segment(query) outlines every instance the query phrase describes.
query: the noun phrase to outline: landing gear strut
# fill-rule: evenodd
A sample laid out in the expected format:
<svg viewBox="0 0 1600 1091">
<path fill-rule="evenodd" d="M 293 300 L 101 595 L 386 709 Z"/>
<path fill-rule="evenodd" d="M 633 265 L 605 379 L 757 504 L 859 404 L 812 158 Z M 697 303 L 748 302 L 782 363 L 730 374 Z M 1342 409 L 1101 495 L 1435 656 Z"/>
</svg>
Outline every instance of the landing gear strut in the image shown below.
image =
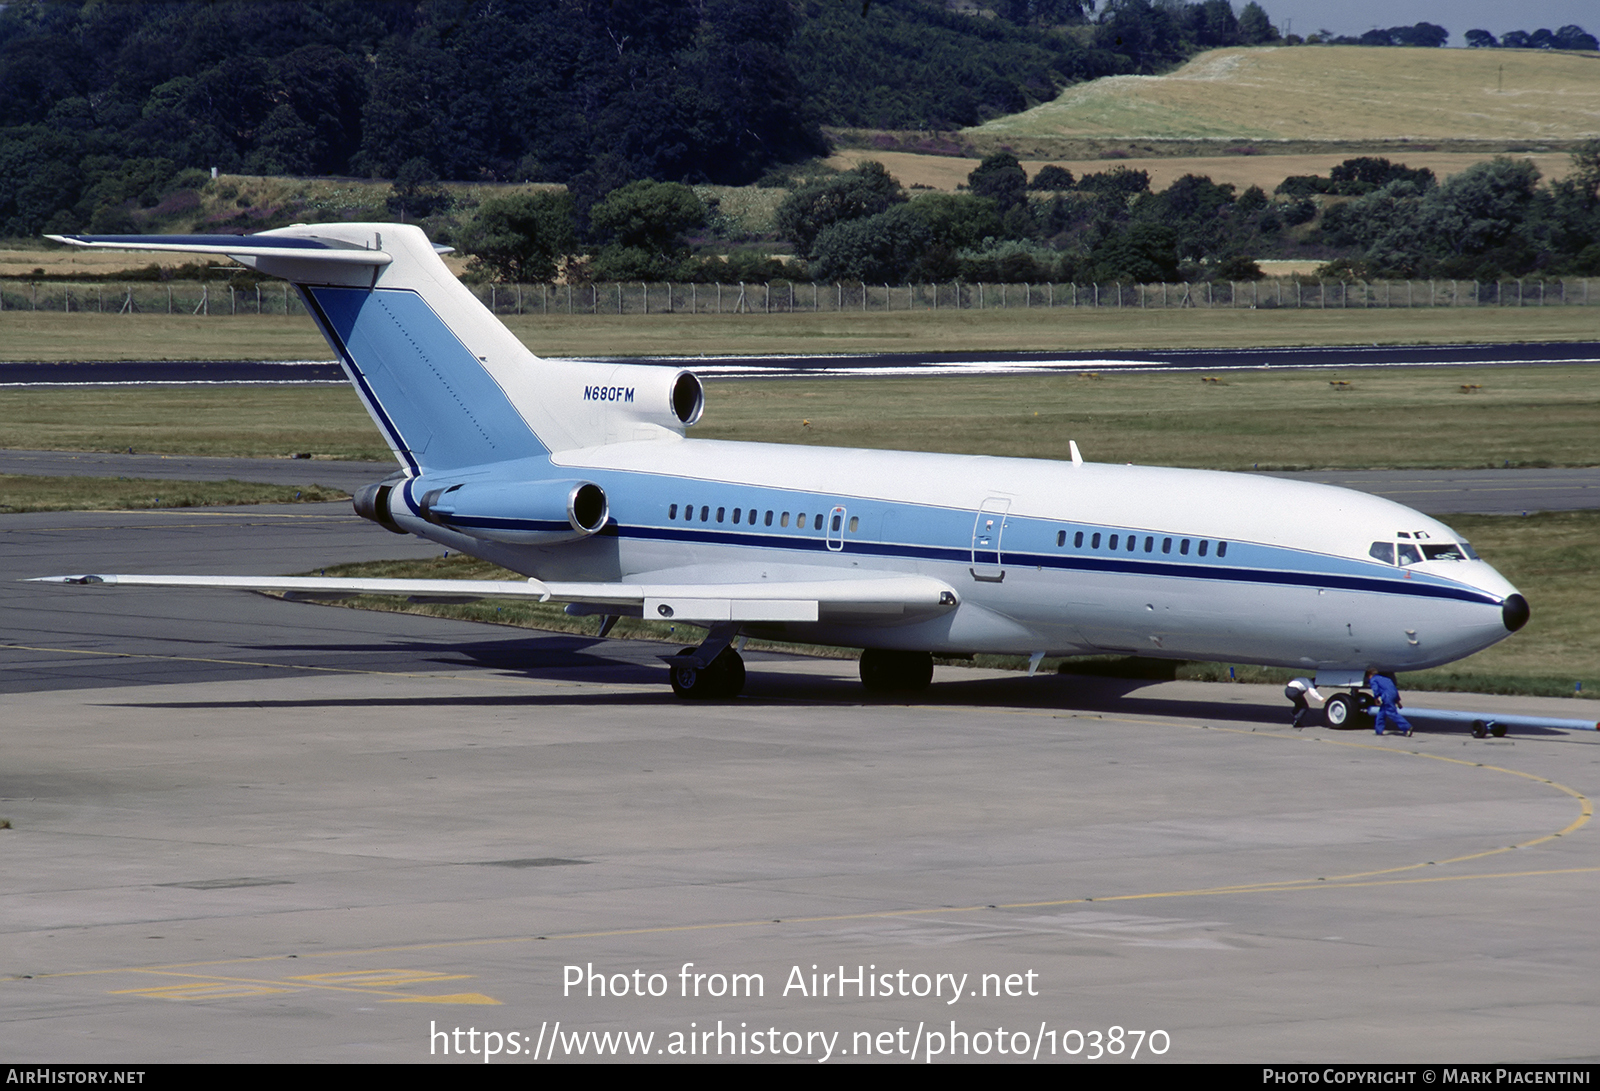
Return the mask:
<svg viewBox="0 0 1600 1091">
<path fill-rule="evenodd" d="M 860 658 L 859 667 L 861 681 L 868 690 L 883 693 L 917 693 L 926 689 L 932 680 L 933 662 L 931 653 L 877 649 L 866 649 Z"/>
<path fill-rule="evenodd" d="M 696 648 L 685 648 L 671 656 L 662 656 L 668 665 L 670 683 L 675 695 L 682 699 L 710 699 L 735 697 L 742 691 L 745 681 L 745 669 L 740 653 L 731 646 L 738 634 L 736 624 L 719 623 L 711 628 L 705 641 Z"/>
</svg>

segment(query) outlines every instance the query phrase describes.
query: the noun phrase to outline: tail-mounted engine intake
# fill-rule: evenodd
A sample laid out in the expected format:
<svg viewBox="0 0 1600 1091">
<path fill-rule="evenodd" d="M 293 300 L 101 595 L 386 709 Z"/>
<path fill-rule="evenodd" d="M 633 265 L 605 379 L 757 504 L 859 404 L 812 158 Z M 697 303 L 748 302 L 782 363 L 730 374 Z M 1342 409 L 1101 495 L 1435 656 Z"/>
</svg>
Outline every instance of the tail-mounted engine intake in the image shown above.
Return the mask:
<svg viewBox="0 0 1600 1091">
<path fill-rule="evenodd" d="M 681 434 L 699 420 L 704 408 L 704 387 L 692 372 L 662 366 L 584 362 L 551 361 L 546 364 L 551 377 L 547 395 L 552 405 L 560 407 L 562 424 L 588 445 L 648 438 L 664 430 Z"/>
<path fill-rule="evenodd" d="M 599 532 L 610 518 L 606 492 L 593 482 L 568 480 L 451 482 L 426 476 L 414 480 L 406 487 L 423 520 L 480 539 L 511 544 L 551 544 L 579 540 Z"/>
</svg>

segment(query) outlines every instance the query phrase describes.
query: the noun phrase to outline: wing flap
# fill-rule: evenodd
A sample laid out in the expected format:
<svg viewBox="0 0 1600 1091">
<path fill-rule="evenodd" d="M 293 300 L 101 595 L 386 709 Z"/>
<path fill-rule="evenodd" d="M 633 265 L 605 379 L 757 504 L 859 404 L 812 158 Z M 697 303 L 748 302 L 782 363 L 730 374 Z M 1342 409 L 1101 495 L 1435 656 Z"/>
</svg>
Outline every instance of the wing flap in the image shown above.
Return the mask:
<svg viewBox="0 0 1600 1091">
<path fill-rule="evenodd" d="M 540 581 L 492 581 L 437 579 L 358 579 L 327 577 L 268 577 L 180 575 L 87 574 L 83 575 L 42 577 L 31 582 L 110 587 L 135 587 L 193 589 L 217 589 L 280 592 L 291 598 L 306 600 L 346 598 L 358 595 L 389 595 L 406 597 L 421 601 L 471 601 L 488 598 L 549 600 L 550 594 Z"/>
</svg>

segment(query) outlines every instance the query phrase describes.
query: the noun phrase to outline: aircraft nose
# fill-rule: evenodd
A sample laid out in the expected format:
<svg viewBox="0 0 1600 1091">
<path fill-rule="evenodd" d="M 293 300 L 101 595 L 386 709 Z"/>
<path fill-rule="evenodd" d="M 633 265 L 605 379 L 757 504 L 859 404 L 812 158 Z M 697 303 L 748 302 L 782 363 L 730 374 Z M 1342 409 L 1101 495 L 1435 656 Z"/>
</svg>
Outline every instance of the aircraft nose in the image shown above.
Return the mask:
<svg viewBox="0 0 1600 1091">
<path fill-rule="evenodd" d="M 1515 632 L 1524 627 L 1531 615 L 1530 606 L 1522 595 L 1514 593 L 1504 600 L 1502 606 L 1502 617 L 1503 623 L 1508 632 Z"/>
</svg>

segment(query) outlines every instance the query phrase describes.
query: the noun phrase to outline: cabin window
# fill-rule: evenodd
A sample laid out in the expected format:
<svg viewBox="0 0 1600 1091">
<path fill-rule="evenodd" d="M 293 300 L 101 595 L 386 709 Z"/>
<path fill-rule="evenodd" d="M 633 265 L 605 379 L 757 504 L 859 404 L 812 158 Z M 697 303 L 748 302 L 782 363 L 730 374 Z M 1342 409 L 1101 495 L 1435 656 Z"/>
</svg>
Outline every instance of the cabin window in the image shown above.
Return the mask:
<svg viewBox="0 0 1600 1091">
<path fill-rule="evenodd" d="M 1219 559 L 1226 556 L 1227 546 L 1228 543 L 1224 542 L 1219 542 L 1217 545 L 1216 555 Z"/>
<path fill-rule="evenodd" d="M 831 526 L 831 531 L 835 533 L 841 531 L 842 517 L 840 514 L 836 513 L 832 515 Z"/>
<path fill-rule="evenodd" d="M 742 508 L 735 508 L 733 511 L 732 523 L 737 524 L 742 521 Z"/>
<path fill-rule="evenodd" d="M 1074 543 L 1075 548 L 1081 548 L 1084 540 L 1084 535 L 1082 531 L 1075 532 Z"/>
<path fill-rule="evenodd" d="M 1060 530 L 1057 535 L 1056 544 L 1058 548 L 1064 546 L 1066 534 L 1065 530 Z"/>
<path fill-rule="evenodd" d="M 1161 552 L 1164 554 L 1170 554 L 1172 545 L 1172 537 L 1163 537 Z"/>
<path fill-rule="evenodd" d="M 748 524 L 754 526 L 757 522 L 758 513 L 756 509 L 749 509 L 747 520 Z"/>
<path fill-rule="evenodd" d="M 814 518 L 813 529 L 817 530 L 821 530 L 823 527 L 824 516 L 819 512 Z"/>
<path fill-rule="evenodd" d="M 1145 537 L 1144 552 L 1149 553 L 1153 552 L 1154 544 L 1154 538 L 1150 536 Z"/>
<path fill-rule="evenodd" d="M 788 527 L 790 516 L 788 512 L 783 512 L 781 517 L 780 524 L 781 527 Z"/>
<path fill-rule="evenodd" d="M 857 532 L 859 524 L 859 517 L 852 516 L 850 520 L 848 528 L 851 533 Z"/>
<path fill-rule="evenodd" d="M 1114 534 L 1109 537 L 1108 548 L 1113 551 L 1117 550 L 1119 547 L 1119 543 L 1120 535 Z"/>
<path fill-rule="evenodd" d="M 764 525 L 768 527 L 772 526 L 774 519 L 774 512 L 770 510 L 765 511 Z"/>
<path fill-rule="evenodd" d="M 1206 540 L 1201 540 L 1198 545 L 1198 554 L 1203 557 L 1207 555 L 1209 542 Z"/>
<path fill-rule="evenodd" d="M 678 506 L 676 503 L 669 506 L 669 519 L 677 519 Z"/>
<path fill-rule="evenodd" d="M 716 512 L 716 521 L 721 524 L 724 520 L 726 508 L 719 507 Z"/>
<path fill-rule="evenodd" d="M 1180 555 L 1188 555 L 1190 544 L 1190 540 L 1185 538 L 1180 540 L 1180 544 L 1179 549 Z"/>
<path fill-rule="evenodd" d="M 1098 549 L 1101 543 L 1101 534 L 1097 532 L 1093 534 L 1091 541 L 1091 548 Z"/>
<path fill-rule="evenodd" d="M 702 506 L 700 512 L 700 522 L 709 522 L 709 512 L 710 510 L 708 506 Z"/>
<path fill-rule="evenodd" d="M 796 517 L 796 524 L 797 529 L 805 529 L 807 522 L 807 517 L 805 513 L 799 513 Z"/>
</svg>

